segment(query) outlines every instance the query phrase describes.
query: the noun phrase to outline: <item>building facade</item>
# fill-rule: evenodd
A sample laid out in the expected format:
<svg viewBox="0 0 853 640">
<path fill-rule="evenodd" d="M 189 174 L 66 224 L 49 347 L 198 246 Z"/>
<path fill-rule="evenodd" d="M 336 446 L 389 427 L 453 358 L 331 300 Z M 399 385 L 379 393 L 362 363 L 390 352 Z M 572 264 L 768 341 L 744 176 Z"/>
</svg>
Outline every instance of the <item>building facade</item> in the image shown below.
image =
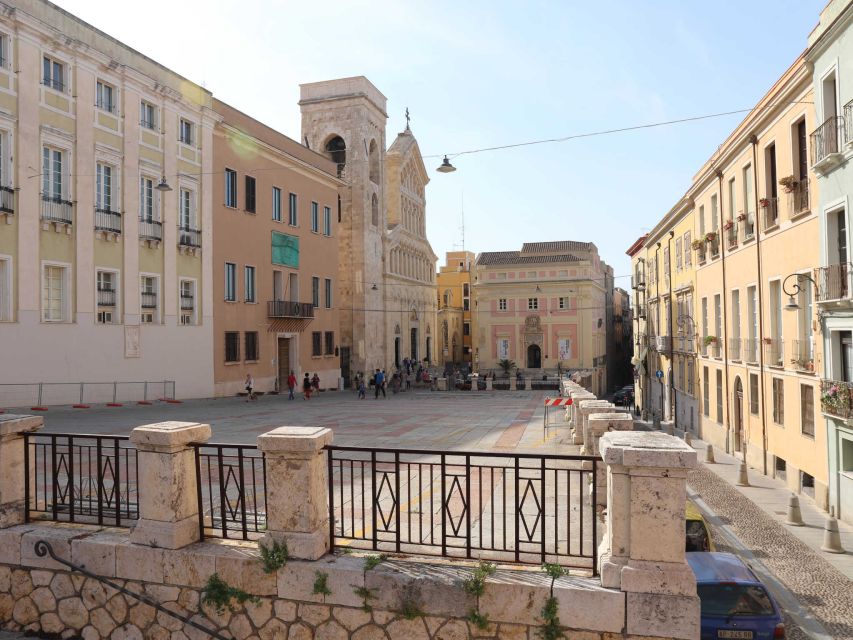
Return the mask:
<svg viewBox="0 0 853 640">
<path fill-rule="evenodd" d="M 15 367 L 0 367 L 0 382 L 133 382 L 175 380 L 177 397 L 209 396 L 212 392 L 212 264 L 211 183 L 213 124 L 210 93 L 45 1 L 24 0 L 3 7 L 0 24 L 3 53 L 0 68 L 0 218 L 0 334 L 5 362 L 16 362 Z M 75 400 L 50 398 L 44 403 L 61 403 Z M 4 398 L 9 405 L 24 398 Z"/>
<path fill-rule="evenodd" d="M 343 185 L 332 161 L 262 124 L 217 99 L 213 105 L 218 118 L 213 140 L 214 192 L 214 235 L 213 258 L 217 277 L 214 281 L 214 375 L 216 395 L 232 395 L 244 389 L 246 374 L 252 374 L 257 391 L 285 390 L 288 374 L 293 371 L 300 384 L 304 373 L 319 375 L 321 388 L 338 388 L 340 376 L 338 290 L 338 187 Z"/>
<path fill-rule="evenodd" d="M 612 269 L 600 260 L 594 243 L 564 241 L 560 242 L 525 243 L 520 251 L 484 252 L 477 257 L 473 289 L 475 301 L 473 325 L 475 329 L 475 357 L 479 357 L 479 370 L 500 372 L 500 360 L 513 360 L 522 371 L 534 376 L 547 370 L 577 373 L 579 378 L 588 378 L 593 393 L 605 393 L 607 381 L 606 372 L 607 365 L 606 282 L 612 282 Z"/>
<path fill-rule="evenodd" d="M 474 253 L 466 251 L 446 252 L 445 263 L 437 275 L 438 309 L 438 362 L 444 366 L 454 365 L 474 367 L 474 349 L 471 342 L 475 329 L 472 323 L 474 305 L 472 283 L 472 278 L 476 257 Z"/>
<path fill-rule="evenodd" d="M 823 362 L 820 401 L 826 428 L 828 468 L 828 499 L 830 507 L 841 518 L 853 524 L 853 391 L 853 269 L 851 265 L 851 193 L 853 189 L 853 54 L 853 3 L 848 0 L 832 0 L 821 12 L 819 24 L 810 35 L 806 59 L 813 68 L 812 86 L 817 117 L 810 139 L 810 161 L 814 169 L 819 195 L 812 204 L 819 221 L 819 266 L 815 271 L 817 289 L 816 305 L 823 324 Z"/>
</svg>

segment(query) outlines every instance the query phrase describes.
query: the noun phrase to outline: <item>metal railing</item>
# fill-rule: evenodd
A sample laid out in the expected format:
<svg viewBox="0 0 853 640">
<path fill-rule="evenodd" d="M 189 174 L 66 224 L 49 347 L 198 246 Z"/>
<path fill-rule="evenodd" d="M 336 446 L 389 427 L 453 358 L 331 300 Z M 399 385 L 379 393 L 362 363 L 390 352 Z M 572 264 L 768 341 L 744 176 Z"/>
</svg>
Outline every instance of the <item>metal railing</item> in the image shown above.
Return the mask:
<svg viewBox="0 0 853 640">
<path fill-rule="evenodd" d="M 765 365 L 773 367 L 784 367 L 784 340 L 775 338 L 763 338 Z"/>
<path fill-rule="evenodd" d="M 95 208 L 95 215 L 94 226 L 96 230 L 117 233 L 121 233 L 122 229 L 122 220 L 121 213 L 113 211 L 109 209 L 101 208 Z"/>
<path fill-rule="evenodd" d="M 15 207 L 14 189 L 12 187 L 4 186 L 0 186 L 0 212 L 7 213 L 14 213 Z"/>
<path fill-rule="evenodd" d="M 833 154 L 837 154 L 844 145 L 845 127 L 844 117 L 840 116 L 831 116 L 812 133 L 810 135 L 810 139 L 811 165 L 815 165 L 823 161 Z"/>
<path fill-rule="evenodd" d="M 817 289 L 815 293 L 816 301 L 821 302 L 849 299 L 851 295 L 851 276 L 853 276 L 853 264 L 849 263 L 839 263 L 815 269 L 815 279 L 817 283 Z"/>
<path fill-rule="evenodd" d="M 684 353 L 695 353 L 695 342 L 693 337 L 688 335 L 679 334 L 673 338 L 673 350 Z"/>
<path fill-rule="evenodd" d="M 206 444 L 194 444 L 199 514 L 199 528 L 201 539 L 213 537 L 248 540 L 258 538 L 266 528 L 267 517 L 266 492 L 266 471 L 265 458 L 255 445 Z"/>
<path fill-rule="evenodd" d="M 464 452 L 328 446 L 327 450 L 330 533 L 331 548 L 342 544 L 352 548 L 398 553 L 530 563 L 550 562 L 589 569 L 594 573 L 597 542 L 596 489 L 595 474 L 600 461 L 594 456 L 554 456 L 481 452 Z"/>
<path fill-rule="evenodd" d="M 184 246 L 196 248 L 201 247 L 201 231 L 192 227 L 178 226 L 178 243 L 180 246 Z"/>
<path fill-rule="evenodd" d="M 68 382 L 6 383 L 0 384 L 0 407 L 41 407 L 59 405 L 134 402 L 146 402 L 150 400 L 175 398 L 175 381 L 142 381 Z"/>
<path fill-rule="evenodd" d="M 738 222 L 741 222 L 742 237 L 742 241 L 745 242 L 753 239 L 755 235 L 755 217 L 754 212 L 747 212 L 746 214 L 740 214 L 745 216 L 743 220 Z"/>
<path fill-rule="evenodd" d="M 772 229 L 778 226 L 779 222 L 778 197 L 773 197 L 771 198 L 763 198 L 759 201 L 761 212 L 762 230 Z"/>
<path fill-rule="evenodd" d="M 741 338 L 728 338 L 728 358 L 731 360 L 740 361 L 742 349 L 741 348 Z"/>
<path fill-rule="evenodd" d="M 810 187 L 808 178 L 804 178 L 798 182 L 789 192 L 789 216 L 793 218 L 800 214 L 810 210 Z"/>
<path fill-rule="evenodd" d="M 26 433 L 24 437 L 25 453 L 25 518 L 27 522 L 34 520 L 46 520 L 129 527 L 138 517 L 138 475 L 137 452 L 125 436 L 106 436 L 75 434 L 48 434 Z"/>
<path fill-rule="evenodd" d="M 97 306 L 116 306 L 116 292 L 114 288 L 97 288 Z"/>
<path fill-rule="evenodd" d="M 717 236 L 707 244 L 711 245 L 710 246 L 710 257 L 715 258 L 719 257 L 720 253 L 720 238 L 718 234 Z"/>
<path fill-rule="evenodd" d="M 792 341 L 791 363 L 798 371 L 814 372 L 814 347 L 812 339 L 797 339 Z"/>
<path fill-rule="evenodd" d="M 853 383 L 845 381 L 838 381 L 826 379 L 822 379 L 820 388 L 821 398 L 821 409 L 823 413 L 846 419 L 853 417 Z"/>
<path fill-rule="evenodd" d="M 844 106 L 844 116 L 846 127 L 846 139 L 849 144 L 853 139 L 853 99 Z"/>
<path fill-rule="evenodd" d="M 156 130 L 155 123 L 153 120 L 149 120 L 143 117 L 140 120 L 140 126 L 146 129 L 152 130 Z"/>
<path fill-rule="evenodd" d="M 57 78 L 44 77 L 41 83 L 45 86 L 53 89 L 60 92 L 65 92 L 65 85 L 63 81 Z"/>
<path fill-rule="evenodd" d="M 727 222 L 726 224 L 731 226 L 725 227 L 724 225 L 724 234 L 727 240 L 727 248 L 731 250 L 732 249 L 738 247 L 738 223 L 732 220 Z"/>
<path fill-rule="evenodd" d="M 268 317 L 279 318 L 314 318 L 314 306 L 310 303 L 305 303 L 290 301 L 278 300 L 268 301 Z"/>
<path fill-rule="evenodd" d="M 140 218 L 139 225 L 139 236 L 145 239 L 162 240 L 162 222 L 152 219 Z"/>
<path fill-rule="evenodd" d="M 759 359 L 758 356 L 759 340 L 755 338 L 747 338 L 743 340 L 743 348 L 744 360 L 748 363 L 757 363 Z"/>
<path fill-rule="evenodd" d="M 707 261 L 706 252 L 706 245 L 703 241 L 700 246 L 699 244 L 696 249 L 697 253 L 697 261 L 701 264 Z"/>
<path fill-rule="evenodd" d="M 158 305 L 157 300 L 157 293 L 147 292 L 141 292 L 141 308 L 146 309 L 156 309 Z"/>
<path fill-rule="evenodd" d="M 41 218 L 48 221 L 68 224 L 72 224 L 73 218 L 72 212 L 73 202 L 65 200 L 58 197 L 50 196 L 42 194 Z"/>
<path fill-rule="evenodd" d="M 180 295 L 180 306 L 181 310 L 193 310 L 195 307 L 194 300 L 194 296 L 190 295 Z"/>
</svg>

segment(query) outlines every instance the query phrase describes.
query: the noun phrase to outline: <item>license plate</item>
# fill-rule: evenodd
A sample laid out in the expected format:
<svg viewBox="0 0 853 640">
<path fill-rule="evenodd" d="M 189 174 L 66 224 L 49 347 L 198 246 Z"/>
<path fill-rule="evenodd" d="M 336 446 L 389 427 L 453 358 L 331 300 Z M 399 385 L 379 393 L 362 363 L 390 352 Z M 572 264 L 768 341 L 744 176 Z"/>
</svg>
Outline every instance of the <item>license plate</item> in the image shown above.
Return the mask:
<svg viewBox="0 0 853 640">
<path fill-rule="evenodd" d="M 753 636 L 753 632 L 746 630 L 718 630 L 717 635 L 718 638 L 736 639 L 752 640 Z"/>
</svg>

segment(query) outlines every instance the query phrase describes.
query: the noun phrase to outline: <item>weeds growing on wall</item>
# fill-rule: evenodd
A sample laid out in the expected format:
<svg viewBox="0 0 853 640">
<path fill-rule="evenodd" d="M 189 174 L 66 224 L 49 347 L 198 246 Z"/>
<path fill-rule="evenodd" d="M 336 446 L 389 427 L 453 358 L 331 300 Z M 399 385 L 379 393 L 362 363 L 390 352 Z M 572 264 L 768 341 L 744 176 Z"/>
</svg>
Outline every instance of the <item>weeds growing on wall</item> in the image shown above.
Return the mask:
<svg viewBox="0 0 853 640">
<path fill-rule="evenodd" d="M 326 596 L 333 594 L 327 584 L 328 578 L 328 574 L 321 571 L 315 571 L 315 580 L 313 586 L 312 594 L 317 595 L 322 595 L 324 604 Z"/>
<path fill-rule="evenodd" d="M 558 613 L 558 604 L 557 600 L 554 596 L 554 584 L 557 579 L 567 574 L 565 569 L 559 565 L 545 563 L 542 568 L 544 572 L 551 578 L 549 596 L 543 608 L 541 615 L 543 623 L 537 630 L 537 635 L 544 640 L 557 640 L 566 637 L 564 633 L 564 629 L 560 624 Z"/>
<path fill-rule="evenodd" d="M 218 614 L 223 614 L 226 608 L 233 610 L 232 600 L 236 600 L 238 604 L 243 604 L 248 601 L 256 604 L 260 604 L 260 599 L 242 590 L 231 586 L 225 581 L 219 577 L 217 573 L 213 573 L 208 579 L 202 591 L 201 598 L 202 603 L 213 606 Z"/>
<path fill-rule="evenodd" d="M 264 572 L 268 574 L 272 574 L 285 565 L 289 557 L 288 547 L 286 541 L 279 542 L 273 540 L 271 544 L 259 544 L 260 556 L 260 561 Z"/>
<path fill-rule="evenodd" d="M 490 576 L 494 574 L 496 569 L 495 565 L 481 560 L 478 566 L 469 578 L 464 581 L 463 585 L 465 592 L 476 597 L 476 606 L 469 613 L 468 620 L 479 629 L 484 629 L 488 626 L 489 622 L 488 616 L 479 611 L 480 596 L 484 593 L 486 580 Z"/>
<path fill-rule="evenodd" d="M 369 601 L 376 598 L 374 590 L 366 587 L 366 580 L 367 572 L 373 569 L 388 557 L 384 554 L 378 555 L 370 555 L 365 558 L 363 568 L 363 582 L 361 586 L 353 586 L 353 592 L 362 599 L 363 603 L 362 608 L 365 612 L 372 612 L 372 607 Z"/>
</svg>

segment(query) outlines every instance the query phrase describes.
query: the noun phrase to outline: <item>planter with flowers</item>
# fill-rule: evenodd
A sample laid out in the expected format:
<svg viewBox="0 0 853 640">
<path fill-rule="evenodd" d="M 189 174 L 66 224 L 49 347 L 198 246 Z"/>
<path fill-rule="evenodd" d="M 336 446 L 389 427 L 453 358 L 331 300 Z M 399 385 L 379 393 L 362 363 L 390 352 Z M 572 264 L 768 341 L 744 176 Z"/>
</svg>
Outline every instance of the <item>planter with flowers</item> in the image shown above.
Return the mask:
<svg viewBox="0 0 853 640">
<path fill-rule="evenodd" d="M 841 417 L 846 418 L 851 415 L 851 388 L 842 382 L 826 381 L 823 386 L 821 397 L 822 410 L 827 413 Z"/>
<path fill-rule="evenodd" d="M 710 243 L 714 242 L 717 238 L 717 233 L 712 231 L 705 234 L 705 242 Z"/>
<path fill-rule="evenodd" d="M 763 339 L 763 343 L 767 345 L 771 345 L 772 343 L 772 338 L 766 337 L 764 338 Z"/>
<path fill-rule="evenodd" d="M 707 346 L 711 345 L 716 344 L 718 340 L 716 336 L 710 336 L 710 335 L 704 337 L 704 345 Z"/>
<path fill-rule="evenodd" d="M 725 221 L 723 225 L 723 229 L 728 231 L 729 230 L 733 228 L 734 224 L 733 220 L 729 219 L 729 220 Z"/>
<path fill-rule="evenodd" d="M 703 248 L 704 243 L 702 240 L 696 239 L 691 242 L 691 248 L 695 250 L 699 250 Z"/>
<path fill-rule="evenodd" d="M 759 206 L 762 208 L 768 208 L 770 205 L 770 200 L 767 198 L 761 198 L 759 201 Z"/>
<path fill-rule="evenodd" d="M 737 219 L 740 223 L 741 222 L 747 219 L 747 214 L 743 213 L 744 212 L 739 212 Z"/>
<path fill-rule="evenodd" d="M 785 189 L 786 193 L 790 193 L 795 191 L 798 186 L 799 182 L 792 174 L 788 176 L 783 177 L 779 180 L 779 184 Z"/>
</svg>

